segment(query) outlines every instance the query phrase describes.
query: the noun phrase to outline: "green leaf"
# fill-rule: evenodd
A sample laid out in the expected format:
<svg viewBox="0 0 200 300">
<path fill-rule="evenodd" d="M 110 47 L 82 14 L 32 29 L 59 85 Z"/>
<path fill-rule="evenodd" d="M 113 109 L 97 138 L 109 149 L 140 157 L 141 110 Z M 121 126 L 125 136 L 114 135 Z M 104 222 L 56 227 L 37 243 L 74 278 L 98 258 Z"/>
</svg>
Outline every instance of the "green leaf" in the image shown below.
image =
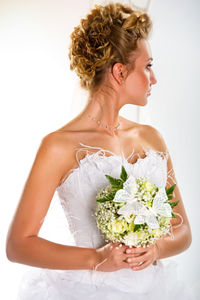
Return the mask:
<svg viewBox="0 0 200 300">
<path fill-rule="evenodd" d="M 172 211 L 172 218 L 177 218 L 177 217 Z"/>
<path fill-rule="evenodd" d="M 166 194 L 168 195 L 173 194 L 173 192 L 176 186 L 176 184 L 173 185 L 167 189 L 168 188 L 164 188 L 166 189 Z"/>
<path fill-rule="evenodd" d="M 174 197 L 170 195 L 169 197 L 168 195 L 168 200 L 172 200 L 173 198 Z"/>
<path fill-rule="evenodd" d="M 178 204 L 180 201 L 179 199 L 178 201 L 170 202 L 171 207 L 173 208 L 178 205 Z"/>
<path fill-rule="evenodd" d="M 121 172 L 120 177 L 123 181 L 124 183 L 126 181 L 128 176 L 126 171 L 123 165 L 122 164 L 122 168 Z"/>
<path fill-rule="evenodd" d="M 106 197 L 101 197 L 103 198 L 99 198 L 95 201 L 100 202 L 103 203 L 101 202 L 111 201 Z"/>
<path fill-rule="evenodd" d="M 113 190 L 115 191 L 110 192 L 108 196 L 110 200 L 113 200 L 117 191 L 118 190 Z"/>
<path fill-rule="evenodd" d="M 105 175 L 106 177 L 109 181 L 113 188 L 119 188 L 119 189 L 123 188 L 123 181 L 121 179 L 117 179 L 109 175 Z"/>
<path fill-rule="evenodd" d="M 133 231 L 135 232 L 136 231 L 141 227 L 142 227 L 142 224 L 136 224 Z"/>
<path fill-rule="evenodd" d="M 117 188 L 116 190 L 112 190 L 110 193 L 103 197 L 99 198 L 95 201 L 100 202 L 112 201 L 114 198 L 117 191 Z"/>
</svg>

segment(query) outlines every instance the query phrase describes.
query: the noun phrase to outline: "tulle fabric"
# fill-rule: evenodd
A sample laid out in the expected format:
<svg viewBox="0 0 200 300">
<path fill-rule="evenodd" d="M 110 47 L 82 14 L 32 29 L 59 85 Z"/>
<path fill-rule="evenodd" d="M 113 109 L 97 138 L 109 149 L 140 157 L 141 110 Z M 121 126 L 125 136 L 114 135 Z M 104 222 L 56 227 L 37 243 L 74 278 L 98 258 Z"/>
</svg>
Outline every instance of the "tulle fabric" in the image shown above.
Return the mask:
<svg viewBox="0 0 200 300">
<path fill-rule="evenodd" d="M 129 300 L 170 300 L 195 300 L 194 296 L 191 290 L 187 287 L 182 282 L 177 279 L 177 265 L 175 261 L 169 260 L 165 262 L 158 261 L 157 266 L 152 266 L 140 271 L 136 271 L 124 269 L 114 272 L 104 272 L 85 270 L 69 270 L 65 271 L 34 268 L 25 275 L 24 276 L 17 300 L 38 300 L 42 299 L 55 300 L 67 300 L 94 299 L 98 300 L 107 299 L 111 299 L 120 300 L 124 299 Z M 130 280 L 130 275 L 128 271 L 134 273 Z"/>
<path fill-rule="evenodd" d="M 130 269 L 123 269 L 113 272 L 104 272 L 92 270 L 56 270 L 33 268 L 23 276 L 19 291 L 17 300 L 67 300 L 94 299 L 98 300 L 102 299 L 129 300 L 170 300 L 195 300 L 194 296 L 186 284 L 178 280 L 177 273 L 177 264 L 173 259 L 157 260 L 157 265 L 151 265 L 143 270 L 137 271 Z M 139 176 L 147 176 L 151 182 L 155 184 L 159 187 L 166 185 L 169 174 L 167 170 L 167 163 L 168 153 L 160 153 L 156 151 L 150 150 L 145 151 L 146 156 L 143 158 L 138 157 L 137 161 L 133 164 L 129 161 L 137 154 L 133 151 L 129 157 L 125 158 L 123 153 L 119 156 L 107 150 L 101 148 L 89 146 L 80 143 L 83 147 L 76 152 L 78 164 L 77 168 L 70 170 L 72 171 L 57 189 L 61 204 L 65 214 L 76 245 L 81 247 L 96 248 L 105 245 L 105 241 L 98 228 L 93 216 L 96 206 L 95 198 L 97 190 L 108 184 L 105 174 L 119 178 L 122 164 L 124 165 L 128 175 Z M 79 151 L 87 151 L 91 149 L 99 151 L 88 153 L 84 158 L 79 161 L 78 156 Z M 109 152 L 109 156 L 105 155 Z"/>
</svg>

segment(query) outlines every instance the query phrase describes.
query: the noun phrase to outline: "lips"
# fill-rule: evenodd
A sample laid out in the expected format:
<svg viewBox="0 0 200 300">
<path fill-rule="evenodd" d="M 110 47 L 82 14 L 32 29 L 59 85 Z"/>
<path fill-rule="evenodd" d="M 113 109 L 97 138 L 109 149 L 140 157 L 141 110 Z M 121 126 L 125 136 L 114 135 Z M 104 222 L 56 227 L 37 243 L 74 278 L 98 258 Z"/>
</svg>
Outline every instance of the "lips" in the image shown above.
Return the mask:
<svg viewBox="0 0 200 300">
<path fill-rule="evenodd" d="M 151 95 L 151 90 L 150 90 L 146 93 L 149 95 Z"/>
</svg>

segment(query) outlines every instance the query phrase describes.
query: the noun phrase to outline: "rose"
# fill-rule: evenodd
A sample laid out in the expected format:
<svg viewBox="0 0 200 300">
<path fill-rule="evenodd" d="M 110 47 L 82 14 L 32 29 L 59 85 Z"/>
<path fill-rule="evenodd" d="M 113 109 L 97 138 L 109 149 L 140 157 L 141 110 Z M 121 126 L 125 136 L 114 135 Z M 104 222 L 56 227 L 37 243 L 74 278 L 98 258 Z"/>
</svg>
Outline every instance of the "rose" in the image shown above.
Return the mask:
<svg viewBox="0 0 200 300">
<path fill-rule="evenodd" d="M 169 225 L 171 218 L 162 216 L 160 218 L 160 224 L 161 226 L 165 226 Z"/>
<path fill-rule="evenodd" d="M 153 229 L 151 232 L 151 236 L 152 236 L 157 239 L 160 237 L 161 237 L 162 233 L 161 229 L 159 228 L 155 228 L 157 229 Z"/>
<path fill-rule="evenodd" d="M 148 181 L 144 181 L 143 185 L 142 186 L 145 190 L 146 188 L 146 191 L 151 193 L 154 189 L 154 185 L 150 182 Z"/>
<path fill-rule="evenodd" d="M 127 223 L 124 219 L 120 220 L 117 219 L 108 224 L 108 228 L 111 232 L 118 233 L 122 233 L 127 230 L 128 230 L 129 227 Z"/>
<path fill-rule="evenodd" d="M 148 237 L 146 233 L 144 231 L 141 231 L 137 232 L 129 232 L 124 238 L 125 244 L 129 246 L 134 246 L 136 247 Z"/>
</svg>

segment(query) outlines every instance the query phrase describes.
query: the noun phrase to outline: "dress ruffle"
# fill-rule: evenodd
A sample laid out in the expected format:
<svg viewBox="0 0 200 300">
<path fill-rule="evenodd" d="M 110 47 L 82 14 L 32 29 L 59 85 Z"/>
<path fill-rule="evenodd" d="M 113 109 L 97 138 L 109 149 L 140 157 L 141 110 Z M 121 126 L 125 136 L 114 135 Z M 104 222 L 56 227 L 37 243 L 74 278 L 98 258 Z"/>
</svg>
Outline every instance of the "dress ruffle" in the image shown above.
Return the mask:
<svg viewBox="0 0 200 300">
<path fill-rule="evenodd" d="M 156 266 L 152 265 L 141 271 L 134 271 L 130 269 L 123 269 L 113 272 L 105 272 L 85 270 L 65 270 L 67 271 L 34 268 L 26 273 L 22 279 L 17 300 L 40 300 L 44 299 L 53 300 L 74 300 L 93 299 L 97 300 L 108 299 L 123 300 L 121 299 L 132 300 L 186 300 L 195 300 L 194 296 L 190 290 L 186 288 L 182 281 L 177 280 L 177 265 L 175 261 L 169 260 L 164 263 L 160 260 Z"/>
</svg>

